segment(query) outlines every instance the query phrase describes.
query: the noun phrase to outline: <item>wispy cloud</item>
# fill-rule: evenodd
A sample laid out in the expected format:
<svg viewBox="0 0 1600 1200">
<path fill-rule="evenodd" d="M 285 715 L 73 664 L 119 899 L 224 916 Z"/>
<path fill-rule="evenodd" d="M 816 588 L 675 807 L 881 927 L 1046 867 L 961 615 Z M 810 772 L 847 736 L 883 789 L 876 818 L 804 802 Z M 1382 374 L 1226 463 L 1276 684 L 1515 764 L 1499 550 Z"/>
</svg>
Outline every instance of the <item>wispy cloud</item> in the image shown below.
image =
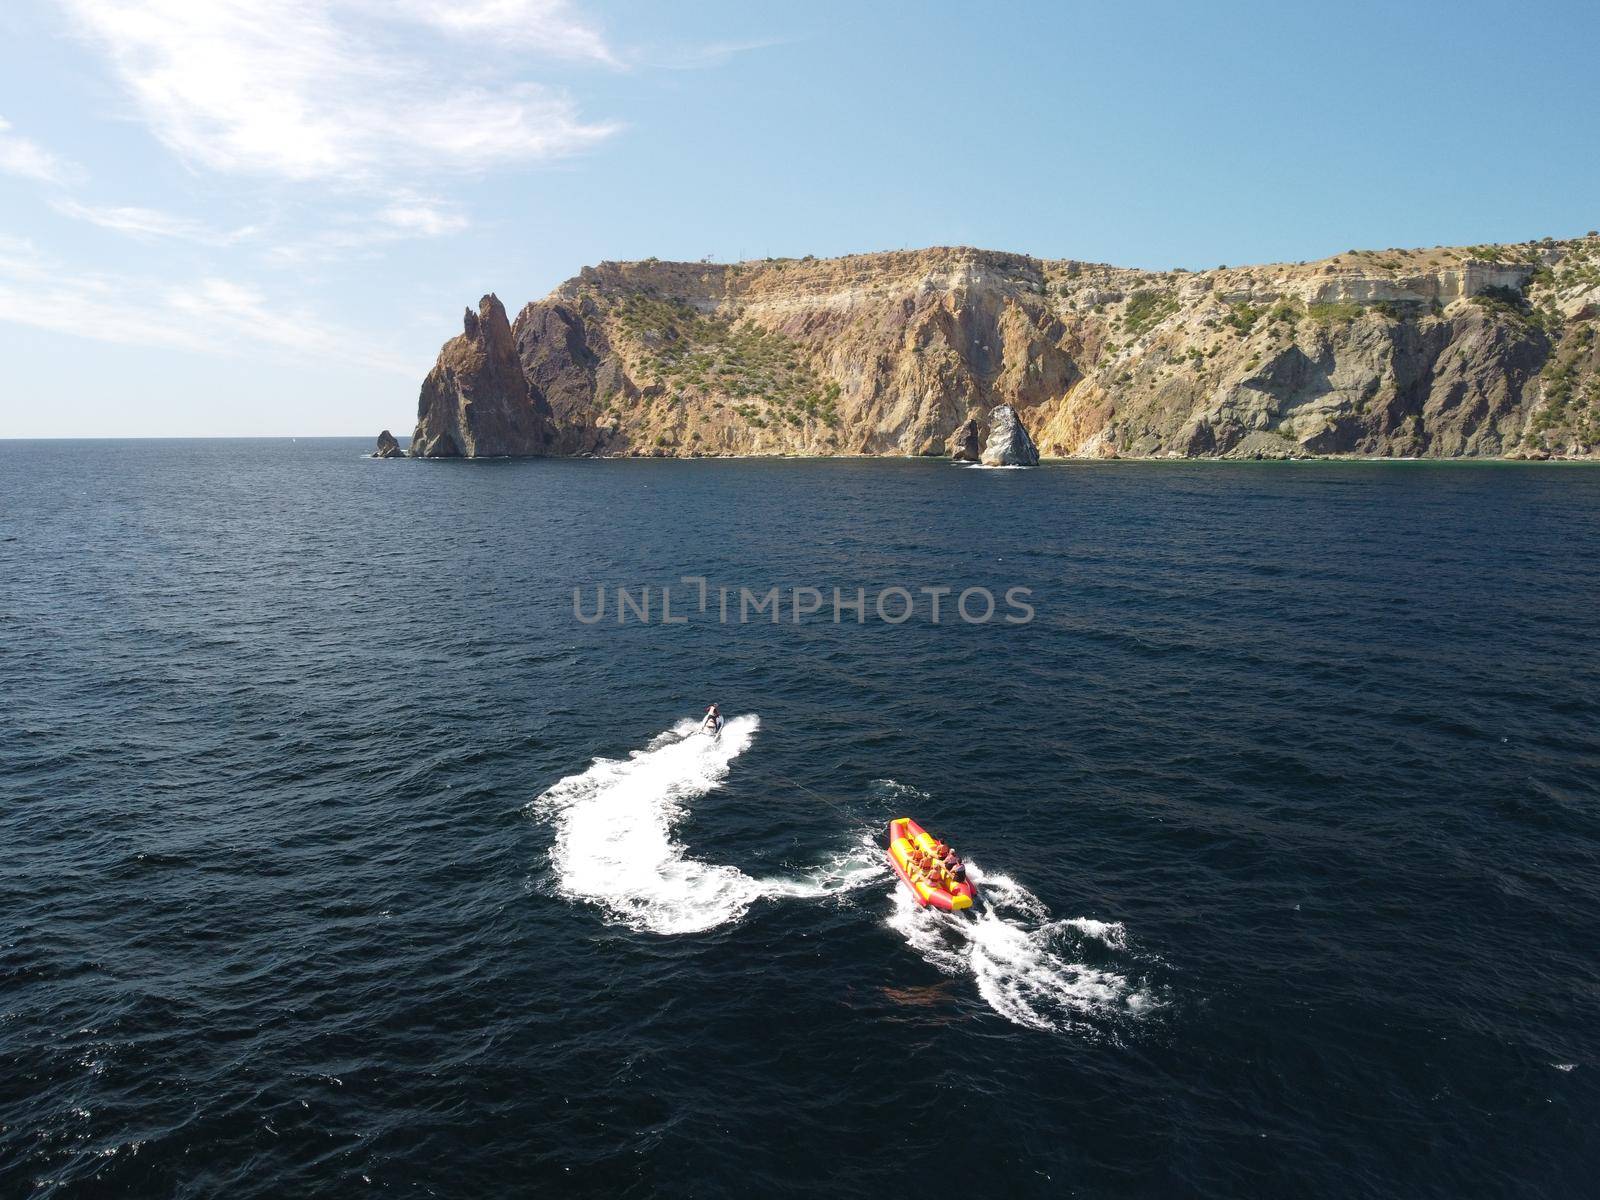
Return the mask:
<svg viewBox="0 0 1600 1200">
<path fill-rule="evenodd" d="M 516 48 L 566 59 L 594 62 L 616 67 L 624 65 L 598 29 L 577 14 L 567 0 L 380 0 L 369 8 L 392 14 L 399 14 L 452 35 L 476 38 L 489 38 Z"/>
<path fill-rule="evenodd" d="M 100 206 L 88 205 L 63 197 L 51 204 L 61 214 L 106 229 L 140 238 L 181 240 L 209 246 L 230 246 L 250 237 L 258 231 L 254 225 L 229 231 L 219 230 L 192 219 L 139 206 Z"/>
<path fill-rule="evenodd" d="M 7 174 L 43 183 L 61 185 L 74 181 L 82 175 L 81 169 L 49 152 L 31 140 L 14 132 L 10 122 L 0 116 L 0 173 Z"/>
<path fill-rule="evenodd" d="M 405 376 L 416 375 L 418 364 L 298 306 L 277 304 L 257 288 L 226 279 L 205 276 L 179 285 L 170 280 L 73 270 L 38 253 L 30 243 L 0 239 L 0 320 L 115 344 L 162 347 L 209 354 L 266 353 L 280 359 L 360 365 Z"/>
<path fill-rule="evenodd" d="M 403 201 L 390 205 L 379 212 L 376 219 L 379 224 L 400 233 L 426 237 L 437 237 L 461 232 L 468 227 L 469 221 L 459 213 L 447 209 L 437 202 L 418 199 Z"/>
<path fill-rule="evenodd" d="M 618 61 L 602 37 L 558 0 L 397 0 L 207 0 L 64 0 L 85 34 L 104 49 L 140 116 L 156 138 L 191 164 L 220 171 L 360 187 L 404 177 L 532 163 L 576 153 L 614 134 L 619 125 L 585 120 L 567 92 L 500 71 L 480 43 L 487 34 L 525 49 L 608 64 Z M 480 38 L 471 59 L 459 62 L 441 44 L 437 33 Z M 485 83 L 466 87 L 457 82 L 470 67 Z"/>
<path fill-rule="evenodd" d="M 267 251 L 266 260 L 280 266 L 297 266 L 336 259 L 354 251 L 368 250 L 404 240 L 446 237 L 464 232 L 472 224 L 467 217 L 445 202 L 429 198 L 403 195 L 373 213 L 346 216 L 335 224 L 302 238 L 280 242 Z"/>
<path fill-rule="evenodd" d="M 643 67 L 708 68 L 774 41 L 726 42 L 652 53 L 619 47 L 568 0 L 58 0 L 85 44 L 99 52 L 123 101 L 113 115 L 134 120 L 194 171 L 224 176 L 181 194 L 226 197 L 226 207 L 173 212 L 161 198 L 152 205 L 114 202 L 156 196 L 155 191 L 110 197 L 73 190 L 86 173 L 0 121 L 0 171 L 49 186 L 43 201 L 64 217 L 138 240 L 162 242 L 163 268 L 106 269 L 103 257 L 54 257 L 0 234 L 0 320 L 109 343 L 220 355 L 363 366 L 411 378 L 425 365 L 393 349 L 394 326 L 360 332 L 363 319 L 342 296 L 331 320 L 315 311 L 315 272 L 295 270 L 293 278 L 265 269 L 377 255 L 398 242 L 457 237 L 471 229 L 463 185 L 492 170 L 539 165 L 583 152 L 615 136 L 621 125 L 583 112 L 574 96 L 537 73 L 541 61 L 619 72 Z M 242 211 L 253 215 L 241 228 L 230 218 Z"/>
<path fill-rule="evenodd" d="M 657 47 L 636 52 L 636 57 L 642 65 L 671 70 L 699 70 L 721 66 L 740 54 L 788 44 L 794 39 L 787 38 L 713 42 L 697 45 Z"/>
</svg>

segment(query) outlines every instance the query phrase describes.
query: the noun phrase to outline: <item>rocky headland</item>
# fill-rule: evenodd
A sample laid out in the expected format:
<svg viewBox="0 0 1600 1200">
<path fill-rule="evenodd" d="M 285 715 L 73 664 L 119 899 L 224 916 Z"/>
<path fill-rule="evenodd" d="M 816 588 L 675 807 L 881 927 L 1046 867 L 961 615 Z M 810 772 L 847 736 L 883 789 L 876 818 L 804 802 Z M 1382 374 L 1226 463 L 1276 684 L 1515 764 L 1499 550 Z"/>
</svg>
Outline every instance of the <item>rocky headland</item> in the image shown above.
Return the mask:
<svg viewBox="0 0 1600 1200">
<path fill-rule="evenodd" d="M 734 263 L 610 262 L 586 269 L 510 321 L 496 296 L 483 297 L 422 384 L 411 456 L 567 455 L 685 457 L 752 455 L 931 455 L 1024 462 L 1030 457 L 1600 457 L 1600 234 L 1586 237 L 1519 244 L 1345 253 L 1319 262 L 1156 272 L 963 248 Z"/>
</svg>

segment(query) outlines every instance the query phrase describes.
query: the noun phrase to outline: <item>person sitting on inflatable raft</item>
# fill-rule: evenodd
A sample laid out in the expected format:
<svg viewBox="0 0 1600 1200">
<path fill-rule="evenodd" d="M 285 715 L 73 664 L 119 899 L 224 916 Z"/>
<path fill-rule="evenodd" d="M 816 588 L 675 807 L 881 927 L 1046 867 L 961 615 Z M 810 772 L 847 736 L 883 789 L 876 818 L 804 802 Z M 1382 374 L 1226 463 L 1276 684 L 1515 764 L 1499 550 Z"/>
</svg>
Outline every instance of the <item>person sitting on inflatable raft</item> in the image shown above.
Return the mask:
<svg viewBox="0 0 1600 1200">
<path fill-rule="evenodd" d="M 911 890 L 919 906 L 932 906 L 948 911 L 958 911 L 971 907 L 976 897 L 976 890 L 959 858 L 947 844 L 932 837 L 909 817 L 895 819 L 889 823 L 889 845 L 887 854 L 891 865 Z"/>
</svg>

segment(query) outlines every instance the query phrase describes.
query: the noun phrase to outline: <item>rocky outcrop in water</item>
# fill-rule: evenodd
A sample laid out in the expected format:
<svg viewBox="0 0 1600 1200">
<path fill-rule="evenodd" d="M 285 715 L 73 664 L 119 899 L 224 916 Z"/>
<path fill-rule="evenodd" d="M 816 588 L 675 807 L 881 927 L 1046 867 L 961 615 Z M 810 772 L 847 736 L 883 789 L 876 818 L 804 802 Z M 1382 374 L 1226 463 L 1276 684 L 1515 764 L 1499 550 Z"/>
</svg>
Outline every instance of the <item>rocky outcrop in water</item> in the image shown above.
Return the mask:
<svg viewBox="0 0 1600 1200">
<path fill-rule="evenodd" d="M 962 423 L 950 437 L 948 453 L 951 460 L 975 463 L 979 461 L 984 443 L 978 424 L 974 419 L 969 418 Z"/>
<path fill-rule="evenodd" d="M 418 407 L 418 421 L 409 450 L 412 457 L 439 458 L 545 454 L 550 448 L 555 436 L 549 405 L 524 374 L 504 308 L 495 294 L 483 296 L 477 310 L 465 310 L 462 334 L 445 343 L 435 366 L 423 382 Z"/>
<path fill-rule="evenodd" d="M 989 415 L 990 436 L 979 459 L 986 466 L 1037 466 L 1040 457 L 1035 444 L 1024 427 L 1014 408 L 1008 405 L 996 406 Z"/>
<path fill-rule="evenodd" d="M 384 429 L 377 438 L 376 447 L 371 456 L 375 458 L 396 458 L 405 457 L 405 452 L 389 430 Z"/>
<path fill-rule="evenodd" d="M 1349 253 L 1314 263 L 1152 272 L 959 248 L 738 264 L 604 263 L 584 271 L 508 324 L 490 296 L 424 382 L 412 454 L 542 453 L 695 457 L 744 454 L 964 456 L 996 407 L 1010 407 L 1043 455 L 1061 457 L 1188 457 L 1594 455 L 1600 445 L 1600 368 L 1593 349 L 1600 318 L 1600 235 L 1517 245 Z"/>
</svg>

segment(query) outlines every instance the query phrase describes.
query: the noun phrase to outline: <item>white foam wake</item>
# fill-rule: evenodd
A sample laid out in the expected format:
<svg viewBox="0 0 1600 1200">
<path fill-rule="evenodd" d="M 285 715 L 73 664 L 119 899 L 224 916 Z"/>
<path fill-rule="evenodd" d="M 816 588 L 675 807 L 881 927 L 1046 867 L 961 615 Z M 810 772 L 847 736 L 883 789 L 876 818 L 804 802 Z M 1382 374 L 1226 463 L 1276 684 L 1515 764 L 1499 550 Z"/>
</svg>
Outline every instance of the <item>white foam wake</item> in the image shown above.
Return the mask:
<svg viewBox="0 0 1600 1200">
<path fill-rule="evenodd" d="M 691 856 L 673 834 L 692 802 L 724 784 L 733 760 L 749 747 L 760 724 L 757 714 L 729 718 L 718 740 L 699 734 L 696 720 L 681 721 L 624 760 L 599 758 L 584 772 L 563 778 L 532 802 L 531 811 L 555 827 L 550 859 L 561 895 L 599 906 L 609 918 L 637 930 L 665 934 L 695 933 L 737 920 L 763 896 L 824 897 L 880 879 L 886 868 L 857 849 L 850 850 L 796 878 L 757 880 L 734 867 L 703 862 Z"/>
<path fill-rule="evenodd" d="M 980 995 L 997 1013 L 1018 1024 L 1040 1030 L 1069 1029 L 1088 1016 L 1110 1017 L 1139 1012 L 1151 1006 L 1151 998 L 1120 974 L 1073 961 L 1072 954 L 1084 938 L 1094 938 L 1113 951 L 1127 948 L 1124 926 L 1084 918 L 1056 920 L 1036 896 L 1004 875 L 990 875 L 968 862 L 982 897 L 982 907 L 974 913 L 954 914 L 917 907 L 906 887 L 896 886 L 893 892 L 894 911 L 888 921 L 929 963 L 945 973 L 973 977 Z"/>
<path fill-rule="evenodd" d="M 883 849 L 871 833 L 863 833 L 855 845 L 839 852 L 806 872 L 801 878 L 789 880 L 771 880 L 765 885 L 767 894 L 807 898 L 822 898 L 852 891 L 875 884 L 891 874 Z"/>
<path fill-rule="evenodd" d="M 750 714 L 728 720 L 718 740 L 698 733 L 695 720 L 682 721 L 625 760 L 599 758 L 584 772 L 561 779 L 533 802 L 534 813 L 554 824 L 555 837 L 550 856 L 562 895 L 599 905 L 609 916 L 636 929 L 665 933 L 687 933 L 708 929 L 739 918 L 761 894 L 760 884 L 735 868 L 693 860 L 672 835 L 691 801 L 722 785 L 732 761 L 751 744 L 760 719 Z"/>
</svg>

